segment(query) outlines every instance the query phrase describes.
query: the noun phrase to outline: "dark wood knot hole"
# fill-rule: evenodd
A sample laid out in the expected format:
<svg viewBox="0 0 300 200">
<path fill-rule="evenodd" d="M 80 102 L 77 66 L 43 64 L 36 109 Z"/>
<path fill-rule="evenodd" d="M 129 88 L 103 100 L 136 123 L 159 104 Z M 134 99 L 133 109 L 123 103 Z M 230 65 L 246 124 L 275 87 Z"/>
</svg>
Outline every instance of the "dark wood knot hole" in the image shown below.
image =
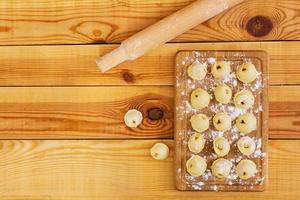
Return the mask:
<svg viewBox="0 0 300 200">
<path fill-rule="evenodd" d="M 133 83 L 135 80 L 135 78 L 133 74 L 128 70 L 123 70 L 122 72 L 122 76 L 125 81 L 129 83 Z"/>
<path fill-rule="evenodd" d="M 159 120 L 163 118 L 164 114 L 163 110 L 159 108 L 151 108 L 153 109 L 149 109 L 148 112 L 148 118 L 152 120 Z"/>
<path fill-rule="evenodd" d="M 255 37 L 261 37 L 265 36 L 269 34 L 273 28 L 273 24 L 271 20 L 268 17 L 264 16 L 256 16 L 252 18 L 247 22 L 246 29 L 247 27 L 247 32 L 251 35 Z"/>
</svg>

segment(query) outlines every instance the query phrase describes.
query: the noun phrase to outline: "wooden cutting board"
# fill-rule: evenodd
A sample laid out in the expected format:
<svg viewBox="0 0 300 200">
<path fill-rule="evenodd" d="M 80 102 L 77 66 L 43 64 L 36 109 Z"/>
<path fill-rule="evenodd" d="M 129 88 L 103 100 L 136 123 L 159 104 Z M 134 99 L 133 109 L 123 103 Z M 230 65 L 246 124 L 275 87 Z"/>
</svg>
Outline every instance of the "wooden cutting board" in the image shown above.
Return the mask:
<svg viewBox="0 0 300 200">
<path fill-rule="evenodd" d="M 175 152 L 175 164 L 176 186 L 179 190 L 206 191 L 241 191 L 245 192 L 256 191 L 265 191 L 267 180 L 267 152 L 268 130 L 268 62 L 267 53 L 260 51 L 199 51 L 195 49 L 194 51 L 181 51 L 176 55 L 175 74 L 176 79 L 175 94 L 175 114 L 174 118 Z M 255 140 L 256 149 L 253 155 L 246 156 L 240 153 L 235 145 L 238 139 L 245 135 L 235 130 L 234 120 L 240 115 L 240 111 L 244 114 L 246 110 L 238 110 L 232 102 L 220 105 L 215 99 L 213 92 L 213 88 L 217 85 L 223 83 L 230 87 L 234 96 L 237 92 L 246 89 L 254 94 L 255 98 L 255 103 L 246 112 L 253 113 L 257 121 L 257 129 L 246 135 Z M 212 141 L 216 138 L 215 134 L 221 134 L 213 128 L 211 120 L 217 112 L 226 112 L 232 119 L 232 123 L 229 130 L 222 132 L 222 135 L 230 142 L 230 150 L 227 155 L 221 157 L 229 160 L 233 165 L 234 169 L 242 159 L 249 159 L 255 162 L 257 171 L 255 175 L 247 180 L 243 180 L 238 177 L 235 172 L 231 171 L 228 177 L 221 179 L 215 178 L 212 174 L 212 163 L 219 157 L 214 153 Z M 188 75 L 188 67 L 196 60 L 201 63 L 208 63 L 211 58 L 217 61 L 225 61 L 230 62 L 231 72 L 227 81 L 223 80 L 217 80 L 211 75 L 210 71 L 212 64 L 207 64 L 208 72 L 203 80 L 193 80 Z M 191 116 L 200 113 L 206 115 L 210 120 L 210 124 L 209 128 L 201 133 L 205 141 L 205 146 L 203 150 L 197 154 L 190 151 L 187 145 L 191 135 L 195 133 L 190 124 Z M 237 79 L 236 69 L 239 64 L 250 62 L 254 64 L 259 74 L 254 82 L 244 84 Z M 191 176 L 188 171 L 186 166 L 187 160 L 195 155 L 202 156 L 207 164 L 207 168 L 202 176 L 196 177 Z M 191 92 L 198 88 L 202 88 L 212 97 L 208 106 L 201 109 L 192 109 L 191 100 Z"/>
</svg>

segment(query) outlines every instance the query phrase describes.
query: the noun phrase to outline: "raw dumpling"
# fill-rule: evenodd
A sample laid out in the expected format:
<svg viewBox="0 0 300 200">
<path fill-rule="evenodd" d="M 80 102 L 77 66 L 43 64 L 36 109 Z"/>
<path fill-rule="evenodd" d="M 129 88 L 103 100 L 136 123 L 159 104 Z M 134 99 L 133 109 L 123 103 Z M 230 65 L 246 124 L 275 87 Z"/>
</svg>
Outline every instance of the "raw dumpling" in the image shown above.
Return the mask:
<svg viewBox="0 0 300 200">
<path fill-rule="evenodd" d="M 212 173 L 215 177 L 220 178 L 224 178 L 228 176 L 230 172 L 233 165 L 230 161 L 223 158 L 218 158 L 220 159 L 215 160 L 212 165 L 211 167 Z"/>
<path fill-rule="evenodd" d="M 231 71 L 230 62 L 224 61 L 218 61 L 214 63 L 211 68 L 211 72 L 214 77 L 214 78 L 218 79 L 222 79 L 229 75 Z"/>
<path fill-rule="evenodd" d="M 187 161 L 186 166 L 187 172 L 194 177 L 198 177 L 202 175 L 203 175 L 207 168 L 207 165 L 205 159 L 197 155 L 194 155 Z"/>
<path fill-rule="evenodd" d="M 256 165 L 253 161 L 245 159 L 243 160 L 241 160 L 238 164 L 236 168 L 236 171 L 238 175 L 241 179 L 248 179 L 255 175 L 256 171 L 257 173 Z"/>
<path fill-rule="evenodd" d="M 192 107 L 196 109 L 200 109 L 204 108 L 208 106 L 210 101 L 210 96 L 204 89 L 200 88 L 199 88 L 195 90 L 194 90 L 191 95 L 191 103 Z"/>
<path fill-rule="evenodd" d="M 199 113 L 201 114 L 196 114 L 192 116 L 190 120 L 192 128 L 196 131 L 199 132 L 203 132 L 209 128 L 209 118 L 204 114 L 203 114 Z"/>
<path fill-rule="evenodd" d="M 243 64 L 238 66 L 236 71 L 237 77 L 241 82 L 246 83 L 250 83 L 254 81 L 257 77 L 258 73 L 254 64 L 247 62 L 248 63 L 243 63 Z"/>
<path fill-rule="evenodd" d="M 197 154 L 198 153 L 200 153 L 203 149 L 205 145 L 205 140 L 202 134 L 198 133 L 194 133 L 196 134 L 193 134 L 190 138 L 188 142 L 188 146 L 190 151 Z"/>
<path fill-rule="evenodd" d="M 252 93 L 248 90 L 243 90 L 235 94 L 234 99 L 234 103 L 236 107 L 243 109 L 247 109 L 254 105 L 255 101 L 255 99 Z"/>
<path fill-rule="evenodd" d="M 221 157 L 227 155 L 229 153 L 230 149 L 230 145 L 227 139 L 223 137 L 216 137 L 218 138 L 214 139 L 213 143 L 213 147 L 216 154 Z"/>
<path fill-rule="evenodd" d="M 246 155 L 250 156 L 249 155 L 253 154 L 256 148 L 256 144 L 255 144 L 254 140 L 247 136 L 243 136 L 245 137 L 240 138 L 237 143 L 238 148 L 241 153 L 245 155 Z"/>
<path fill-rule="evenodd" d="M 201 63 L 197 61 L 194 62 L 189 66 L 187 71 L 189 76 L 192 78 L 196 80 L 200 80 L 204 79 L 207 73 L 207 63 Z"/>
<path fill-rule="evenodd" d="M 217 113 L 213 118 L 213 122 L 215 129 L 217 129 L 219 131 L 226 131 L 230 129 L 231 127 L 231 118 L 227 113 L 223 112 L 221 113 Z"/>
<path fill-rule="evenodd" d="M 216 87 L 214 91 L 214 95 L 217 101 L 224 104 L 228 104 L 231 100 L 232 96 L 232 91 L 230 87 L 225 84 L 221 84 Z"/>
<path fill-rule="evenodd" d="M 246 113 L 239 116 L 236 121 L 236 125 L 238 129 L 241 133 L 243 133 L 247 134 L 255 130 L 256 130 L 257 125 L 257 121 L 255 116 L 251 113 Z"/>
<path fill-rule="evenodd" d="M 157 143 L 151 148 L 150 153 L 153 158 L 157 160 L 164 160 L 168 157 L 169 153 L 169 149 L 168 146 L 163 143 Z"/>
<path fill-rule="evenodd" d="M 142 113 L 139 111 L 135 109 L 132 109 L 130 110 L 125 114 L 124 119 L 125 124 L 129 127 L 134 128 L 138 127 L 141 123 L 143 119 Z"/>
</svg>

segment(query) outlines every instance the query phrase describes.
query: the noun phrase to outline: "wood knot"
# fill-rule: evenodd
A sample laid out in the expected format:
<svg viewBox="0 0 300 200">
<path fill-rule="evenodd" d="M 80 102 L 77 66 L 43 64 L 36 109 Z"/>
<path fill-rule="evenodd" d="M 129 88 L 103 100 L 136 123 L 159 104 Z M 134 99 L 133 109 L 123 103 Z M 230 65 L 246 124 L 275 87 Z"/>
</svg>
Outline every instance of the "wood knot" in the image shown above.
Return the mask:
<svg viewBox="0 0 300 200">
<path fill-rule="evenodd" d="M 128 70 L 123 70 L 122 72 L 122 76 L 125 81 L 129 83 L 133 83 L 135 80 L 135 78 L 133 74 Z"/>
<path fill-rule="evenodd" d="M 96 37 L 101 37 L 102 33 L 101 30 L 96 29 L 94 30 L 93 31 L 93 35 Z"/>
<path fill-rule="evenodd" d="M 262 37 L 268 35 L 271 31 L 273 27 L 273 23 L 272 22 L 268 17 L 262 16 L 256 16 L 252 18 L 247 22 L 246 29 L 247 27 L 247 32 L 251 35 L 255 37 Z"/>
<path fill-rule="evenodd" d="M 163 118 L 164 114 L 163 110 L 159 108 L 152 108 L 148 110 L 148 118 L 152 120 L 159 120 Z"/>
</svg>

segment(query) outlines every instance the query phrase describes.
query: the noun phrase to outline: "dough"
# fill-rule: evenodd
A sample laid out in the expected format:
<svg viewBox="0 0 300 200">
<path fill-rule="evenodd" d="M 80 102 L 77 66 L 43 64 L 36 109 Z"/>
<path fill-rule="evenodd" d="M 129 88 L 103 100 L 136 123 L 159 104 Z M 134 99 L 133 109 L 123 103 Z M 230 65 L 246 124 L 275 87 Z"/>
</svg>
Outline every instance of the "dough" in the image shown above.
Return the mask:
<svg viewBox="0 0 300 200">
<path fill-rule="evenodd" d="M 188 68 L 187 72 L 190 77 L 196 80 L 200 80 L 204 79 L 207 73 L 207 63 L 205 62 L 206 63 L 201 63 L 197 61 L 196 61 L 192 63 Z"/>
<path fill-rule="evenodd" d="M 224 61 L 218 61 L 214 63 L 211 68 L 211 72 L 214 77 L 214 78 L 218 79 L 222 79 L 229 75 L 231 71 L 230 62 Z"/>
<path fill-rule="evenodd" d="M 256 165 L 253 161 L 245 159 L 243 160 L 241 160 L 238 164 L 236 168 L 236 171 L 238 175 L 241 179 L 248 179 L 255 175 L 256 171 L 257 173 Z"/>
<path fill-rule="evenodd" d="M 205 140 L 202 134 L 198 133 L 194 133 L 196 134 L 193 134 L 190 138 L 188 142 L 188 146 L 190 151 L 197 154 L 198 153 L 200 153 L 203 149 L 205 145 Z"/>
<path fill-rule="evenodd" d="M 228 104 L 230 101 L 232 97 L 232 91 L 230 87 L 225 84 L 221 84 L 216 87 L 214 91 L 214 95 L 217 101 L 224 104 Z"/>
<path fill-rule="evenodd" d="M 203 175 L 207 168 L 207 165 L 205 159 L 197 155 L 194 155 L 187 161 L 186 166 L 187 172 L 194 177 L 198 177 L 202 175 Z"/>
<path fill-rule="evenodd" d="M 191 95 L 191 103 L 192 107 L 196 109 L 200 109 L 204 108 L 208 106 L 210 101 L 210 96 L 204 89 L 200 88 L 199 88 L 195 90 L 194 90 Z"/>
<path fill-rule="evenodd" d="M 213 122 L 215 129 L 217 129 L 219 131 L 226 131 L 230 129 L 231 127 L 231 118 L 227 113 L 223 112 L 221 113 L 217 113 L 213 118 Z"/>
<path fill-rule="evenodd" d="M 246 83 L 250 83 L 254 81 L 257 77 L 258 73 L 254 64 L 247 62 L 248 63 L 243 63 L 243 64 L 238 66 L 236 71 L 237 77 L 241 82 Z"/>
<path fill-rule="evenodd" d="M 213 143 L 213 147 L 216 154 L 221 157 L 227 155 L 229 153 L 230 149 L 230 145 L 227 139 L 223 137 L 218 137 L 214 139 Z"/>
<path fill-rule="evenodd" d="M 220 159 L 215 160 L 212 165 L 211 167 L 212 173 L 215 177 L 220 178 L 226 178 L 229 174 L 233 165 L 230 161 L 223 158 L 218 158 Z"/>
<path fill-rule="evenodd" d="M 124 119 L 125 124 L 129 127 L 134 128 L 138 127 L 142 121 L 143 119 L 142 113 L 140 111 L 133 109 L 130 110 L 125 114 Z"/>
<path fill-rule="evenodd" d="M 255 99 L 252 93 L 248 90 L 243 90 L 235 94 L 234 99 L 234 103 L 236 107 L 243 109 L 247 109 L 254 105 L 255 101 Z"/>
<path fill-rule="evenodd" d="M 151 148 L 150 153 L 153 158 L 157 160 L 164 160 L 168 157 L 169 153 L 169 149 L 168 146 L 163 143 L 157 143 Z"/>
<path fill-rule="evenodd" d="M 199 132 L 203 132 L 209 128 L 209 118 L 204 114 L 203 114 L 199 113 L 201 114 L 196 114 L 192 116 L 190 120 L 192 128 L 196 131 Z"/>
<path fill-rule="evenodd" d="M 256 149 L 256 145 L 254 141 L 254 140 L 247 136 L 243 136 L 245 137 L 241 137 L 238 141 L 237 144 L 239 151 L 243 154 L 248 156 L 254 153 L 255 149 Z"/>
<path fill-rule="evenodd" d="M 255 130 L 256 130 L 257 125 L 257 121 L 255 116 L 251 113 L 246 113 L 244 114 L 239 116 L 236 121 L 236 125 L 238 129 L 241 133 L 243 133 L 247 134 Z"/>
</svg>

